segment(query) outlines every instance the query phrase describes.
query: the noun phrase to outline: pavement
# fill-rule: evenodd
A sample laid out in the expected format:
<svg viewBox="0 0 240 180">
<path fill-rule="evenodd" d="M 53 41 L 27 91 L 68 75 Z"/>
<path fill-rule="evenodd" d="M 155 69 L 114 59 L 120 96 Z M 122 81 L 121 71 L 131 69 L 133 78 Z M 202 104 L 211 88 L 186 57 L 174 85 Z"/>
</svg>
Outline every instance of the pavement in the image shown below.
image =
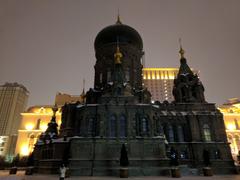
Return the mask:
<svg viewBox="0 0 240 180">
<path fill-rule="evenodd" d="M 9 175 L 9 171 L 0 171 L 0 180 L 59 180 L 59 176 L 55 175 L 47 175 L 35 174 L 31 176 L 25 176 L 24 173 L 26 172 L 22 171 L 18 171 L 17 174 L 18 175 Z M 184 176 L 177 179 L 186 180 L 231 180 L 240 180 L 240 175 L 215 175 L 210 177 L 198 176 Z M 118 177 L 102 177 L 76 176 L 74 177 L 66 178 L 66 180 L 120 180 L 120 178 Z M 172 177 L 158 176 L 146 176 L 142 177 L 130 177 L 127 179 L 136 180 L 156 180 L 173 179 Z"/>
</svg>

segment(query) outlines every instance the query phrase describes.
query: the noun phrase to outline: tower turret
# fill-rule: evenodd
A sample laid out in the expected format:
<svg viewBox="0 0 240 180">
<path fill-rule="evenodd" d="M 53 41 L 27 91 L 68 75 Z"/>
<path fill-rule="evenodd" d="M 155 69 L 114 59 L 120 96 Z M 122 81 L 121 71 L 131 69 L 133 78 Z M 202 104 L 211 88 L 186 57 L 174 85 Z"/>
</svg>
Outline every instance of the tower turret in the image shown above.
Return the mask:
<svg viewBox="0 0 240 180">
<path fill-rule="evenodd" d="M 179 40 L 180 44 L 180 51 L 179 49 L 180 57 L 180 66 L 179 71 L 177 76 L 174 80 L 173 95 L 175 99 L 175 102 L 180 103 L 204 103 L 205 101 L 204 92 L 204 88 L 201 81 L 199 79 L 198 75 L 193 73 L 189 66 L 188 66 L 186 58 L 184 56 L 185 51 L 183 49 L 181 44 L 181 40 Z"/>
</svg>

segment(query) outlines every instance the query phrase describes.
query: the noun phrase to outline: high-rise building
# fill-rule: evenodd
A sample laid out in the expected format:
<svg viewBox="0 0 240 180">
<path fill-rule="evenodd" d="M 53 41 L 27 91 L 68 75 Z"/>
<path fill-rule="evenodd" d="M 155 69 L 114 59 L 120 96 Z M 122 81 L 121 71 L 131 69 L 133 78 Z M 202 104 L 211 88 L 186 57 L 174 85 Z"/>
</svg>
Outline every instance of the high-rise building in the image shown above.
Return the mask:
<svg viewBox="0 0 240 180">
<path fill-rule="evenodd" d="M 154 101 L 158 101 L 162 102 L 166 100 L 170 102 L 174 100 L 173 93 L 172 95 L 173 85 L 174 80 L 178 74 L 179 68 L 143 68 L 143 79 L 144 85 L 150 92 L 152 96 L 151 99 Z M 192 70 L 194 73 L 199 75 L 199 72 L 195 70 Z"/>
<path fill-rule="evenodd" d="M 1 156 L 9 155 L 13 155 L 14 153 L 17 137 L 17 135 L 21 119 L 21 117 L 20 113 L 24 111 L 26 107 L 28 99 L 29 93 L 27 89 L 22 85 L 17 83 L 4 83 L 6 84 L 0 86 L 0 138 L 1 142 L 0 153 Z"/>
</svg>

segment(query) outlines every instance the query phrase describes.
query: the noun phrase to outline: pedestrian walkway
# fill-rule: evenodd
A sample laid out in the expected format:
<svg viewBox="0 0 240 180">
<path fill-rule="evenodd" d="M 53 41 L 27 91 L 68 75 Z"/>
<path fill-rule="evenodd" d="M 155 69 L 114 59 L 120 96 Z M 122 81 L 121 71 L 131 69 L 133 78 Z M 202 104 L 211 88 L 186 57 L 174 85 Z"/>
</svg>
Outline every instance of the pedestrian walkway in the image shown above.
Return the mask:
<svg viewBox="0 0 240 180">
<path fill-rule="evenodd" d="M 58 180 L 59 178 L 59 176 L 55 175 L 45 175 L 35 174 L 31 176 L 26 176 L 24 175 L 24 171 L 20 171 L 16 174 L 18 175 L 9 175 L 9 171 L 0 171 L 0 180 Z M 184 176 L 177 179 L 184 180 L 229 180 L 240 180 L 240 175 L 223 175 L 221 176 L 217 175 L 215 176 L 210 177 L 198 176 Z M 66 180 L 120 180 L 120 178 L 118 177 L 92 177 L 80 176 L 76 176 L 74 177 L 66 178 Z M 172 179 L 174 178 L 162 176 L 146 176 L 144 177 L 130 177 L 127 179 L 134 180 L 157 180 Z"/>
</svg>

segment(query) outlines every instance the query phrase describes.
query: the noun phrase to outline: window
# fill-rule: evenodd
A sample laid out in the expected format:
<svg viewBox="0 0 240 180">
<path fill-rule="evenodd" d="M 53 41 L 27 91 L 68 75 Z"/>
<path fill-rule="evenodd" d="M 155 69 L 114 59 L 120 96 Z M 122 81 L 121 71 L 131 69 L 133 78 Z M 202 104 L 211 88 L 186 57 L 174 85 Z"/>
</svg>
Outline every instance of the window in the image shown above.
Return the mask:
<svg viewBox="0 0 240 180">
<path fill-rule="evenodd" d="M 237 119 L 234 119 L 236 129 L 239 130 L 240 129 L 238 123 Z"/>
<path fill-rule="evenodd" d="M 109 137 L 116 137 L 116 119 L 115 115 L 111 115 L 110 117 L 109 126 Z"/>
<path fill-rule="evenodd" d="M 127 68 L 125 72 L 126 79 L 127 83 L 130 79 L 129 68 Z"/>
<path fill-rule="evenodd" d="M 101 72 L 99 76 L 100 80 L 100 83 L 102 83 L 102 79 L 103 75 Z"/>
<path fill-rule="evenodd" d="M 93 118 L 90 118 L 88 121 L 88 135 L 93 135 L 93 128 L 94 122 Z"/>
<path fill-rule="evenodd" d="M 107 73 L 107 82 L 110 82 L 111 80 L 111 72 L 109 70 Z"/>
<path fill-rule="evenodd" d="M 211 141 L 211 134 L 210 129 L 208 124 L 204 124 L 203 126 L 203 130 L 204 140 L 207 141 Z"/>
<path fill-rule="evenodd" d="M 238 151 L 240 150 L 240 140 L 239 136 L 235 135 L 235 137 L 234 135 L 235 141 Z"/>
<path fill-rule="evenodd" d="M 170 142 L 174 142 L 174 133 L 173 128 L 170 124 L 168 128 L 169 140 Z"/>
<path fill-rule="evenodd" d="M 164 135 L 164 131 L 162 126 L 163 125 L 159 124 L 158 131 L 159 131 L 159 135 Z"/>
<path fill-rule="evenodd" d="M 127 126 L 126 117 L 123 115 L 121 115 L 120 118 L 120 137 L 126 137 L 126 132 Z"/>
<path fill-rule="evenodd" d="M 179 142 L 184 142 L 184 136 L 183 129 L 181 125 L 178 125 L 177 127 L 178 141 Z"/>
<path fill-rule="evenodd" d="M 148 129 L 147 125 L 148 127 L 147 120 L 145 117 L 142 119 L 142 130 L 143 134 L 146 134 Z"/>
</svg>

